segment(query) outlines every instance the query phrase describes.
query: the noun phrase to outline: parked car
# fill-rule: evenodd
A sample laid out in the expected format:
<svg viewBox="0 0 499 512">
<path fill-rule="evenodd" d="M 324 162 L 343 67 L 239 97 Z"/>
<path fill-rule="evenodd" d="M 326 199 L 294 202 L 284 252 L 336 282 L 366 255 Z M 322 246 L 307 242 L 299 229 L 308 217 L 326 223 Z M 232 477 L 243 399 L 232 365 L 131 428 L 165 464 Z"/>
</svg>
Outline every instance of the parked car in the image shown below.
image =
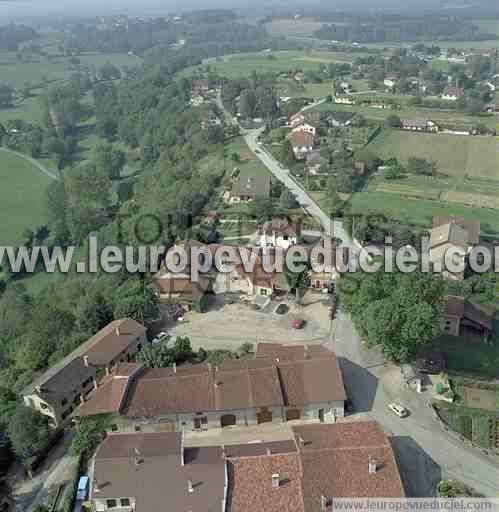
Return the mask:
<svg viewBox="0 0 499 512">
<path fill-rule="evenodd" d="M 87 498 L 89 483 L 89 477 L 87 476 L 83 476 L 79 479 L 76 497 L 77 502 L 78 501 L 85 501 Z"/>
<path fill-rule="evenodd" d="M 406 408 L 399 404 L 395 403 L 389 403 L 388 408 L 398 416 L 398 417 L 403 418 L 407 416 L 408 415 L 408 411 Z"/>
<path fill-rule="evenodd" d="M 168 337 L 168 333 L 161 331 L 163 332 L 158 333 L 158 335 L 150 342 L 153 344 L 157 344 L 162 342 Z"/>
<path fill-rule="evenodd" d="M 292 328 L 298 330 L 304 328 L 306 322 L 302 319 L 294 319 L 292 322 Z"/>
</svg>

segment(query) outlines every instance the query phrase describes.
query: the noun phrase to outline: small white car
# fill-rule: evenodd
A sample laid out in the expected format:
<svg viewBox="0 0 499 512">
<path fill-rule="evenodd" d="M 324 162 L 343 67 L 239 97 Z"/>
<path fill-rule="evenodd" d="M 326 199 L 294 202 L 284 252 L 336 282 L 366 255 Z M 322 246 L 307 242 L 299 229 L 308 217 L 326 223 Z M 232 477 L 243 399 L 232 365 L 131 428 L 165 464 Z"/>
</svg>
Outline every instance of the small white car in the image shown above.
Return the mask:
<svg viewBox="0 0 499 512">
<path fill-rule="evenodd" d="M 164 332 L 160 332 L 151 342 L 152 344 L 156 344 L 160 343 L 165 340 L 168 336 L 168 333 Z"/>
<path fill-rule="evenodd" d="M 406 417 L 408 415 L 408 411 L 406 408 L 399 404 L 395 403 L 390 403 L 388 406 L 389 409 L 399 417 L 402 418 Z"/>
</svg>

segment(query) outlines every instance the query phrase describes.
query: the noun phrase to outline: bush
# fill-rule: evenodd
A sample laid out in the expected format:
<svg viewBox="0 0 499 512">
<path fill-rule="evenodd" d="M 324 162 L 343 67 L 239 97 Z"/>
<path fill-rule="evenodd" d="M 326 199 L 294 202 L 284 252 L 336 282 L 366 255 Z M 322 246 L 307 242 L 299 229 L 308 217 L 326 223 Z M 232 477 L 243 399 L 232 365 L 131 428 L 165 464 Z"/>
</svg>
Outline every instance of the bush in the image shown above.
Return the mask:
<svg viewBox="0 0 499 512">
<path fill-rule="evenodd" d="M 72 478 L 68 484 L 63 497 L 61 501 L 61 504 L 58 509 L 58 512 L 73 512 L 76 498 L 78 482 L 80 477 L 83 461 L 83 456 L 81 453 L 77 458 L 77 463 Z"/>
</svg>

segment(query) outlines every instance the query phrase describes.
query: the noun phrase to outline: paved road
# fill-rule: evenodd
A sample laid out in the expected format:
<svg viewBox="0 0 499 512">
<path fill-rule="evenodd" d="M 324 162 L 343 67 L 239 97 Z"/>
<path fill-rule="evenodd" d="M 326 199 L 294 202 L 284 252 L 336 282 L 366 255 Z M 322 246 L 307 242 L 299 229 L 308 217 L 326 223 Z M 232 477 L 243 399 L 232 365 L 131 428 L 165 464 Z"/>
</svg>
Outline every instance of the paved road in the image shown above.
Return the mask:
<svg viewBox="0 0 499 512">
<path fill-rule="evenodd" d="M 12 150 L 8 148 L 1 147 L 0 150 L 1 151 L 13 154 L 27 161 L 37 168 L 41 172 L 46 175 L 50 178 L 54 180 L 59 180 L 58 176 L 44 166 L 36 160 L 22 153 Z"/>
<path fill-rule="evenodd" d="M 443 430 L 434 418 L 431 410 L 426 404 L 428 398 L 389 380 L 387 376 L 388 372 L 383 356 L 379 352 L 368 350 L 364 347 L 348 316 L 340 312 L 337 319 L 334 340 L 327 343 L 340 358 L 345 385 L 348 394 L 353 400 L 357 411 L 364 413 L 380 422 L 384 428 L 395 436 L 395 447 L 401 458 L 400 462 L 405 486 L 411 495 L 429 495 L 436 482 L 441 478 L 449 477 L 463 481 L 488 497 L 499 497 L 499 465 L 476 449 L 464 445 L 452 435 Z M 392 401 L 398 401 L 408 407 L 410 414 L 408 418 L 400 419 L 387 409 L 387 404 Z"/>
<path fill-rule="evenodd" d="M 302 208 L 319 221 L 325 233 L 341 239 L 345 245 L 352 243 L 351 238 L 344 229 L 340 221 L 332 221 L 330 217 L 325 213 L 292 176 L 288 169 L 283 168 L 279 162 L 257 142 L 258 137 L 263 133 L 264 128 L 248 131 L 244 133 L 245 140 L 248 146 L 275 177 L 283 183 L 295 196 Z"/>
</svg>

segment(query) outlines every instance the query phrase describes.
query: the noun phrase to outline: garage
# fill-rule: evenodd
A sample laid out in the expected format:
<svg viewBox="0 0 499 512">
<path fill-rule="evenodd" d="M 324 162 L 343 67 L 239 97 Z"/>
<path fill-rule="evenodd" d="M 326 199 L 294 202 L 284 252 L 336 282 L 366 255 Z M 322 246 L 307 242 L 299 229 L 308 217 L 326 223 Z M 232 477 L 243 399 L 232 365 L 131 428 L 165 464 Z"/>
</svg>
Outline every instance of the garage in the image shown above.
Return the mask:
<svg viewBox="0 0 499 512">
<path fill-rule="evenodd" d="M 236 416 L 232 414 L 228 414 L 221 416 L 221 425 L 222 429 L 224 427 L 236 425 Z"/>
<path fill-rule="evenodd" d="M 272 422 L 272 411 L 266 410 L 261 410 L 263 411 L 257 413 L 257 422 L 258 424 Z"/>
<path fill-rule="evenodd" d="M 300 409 L 288 409 L 286 412 L 286 420 L 289 421 L 296 420 L 300 419 L 301 415 L 301 413 Z"/>
</svg>

